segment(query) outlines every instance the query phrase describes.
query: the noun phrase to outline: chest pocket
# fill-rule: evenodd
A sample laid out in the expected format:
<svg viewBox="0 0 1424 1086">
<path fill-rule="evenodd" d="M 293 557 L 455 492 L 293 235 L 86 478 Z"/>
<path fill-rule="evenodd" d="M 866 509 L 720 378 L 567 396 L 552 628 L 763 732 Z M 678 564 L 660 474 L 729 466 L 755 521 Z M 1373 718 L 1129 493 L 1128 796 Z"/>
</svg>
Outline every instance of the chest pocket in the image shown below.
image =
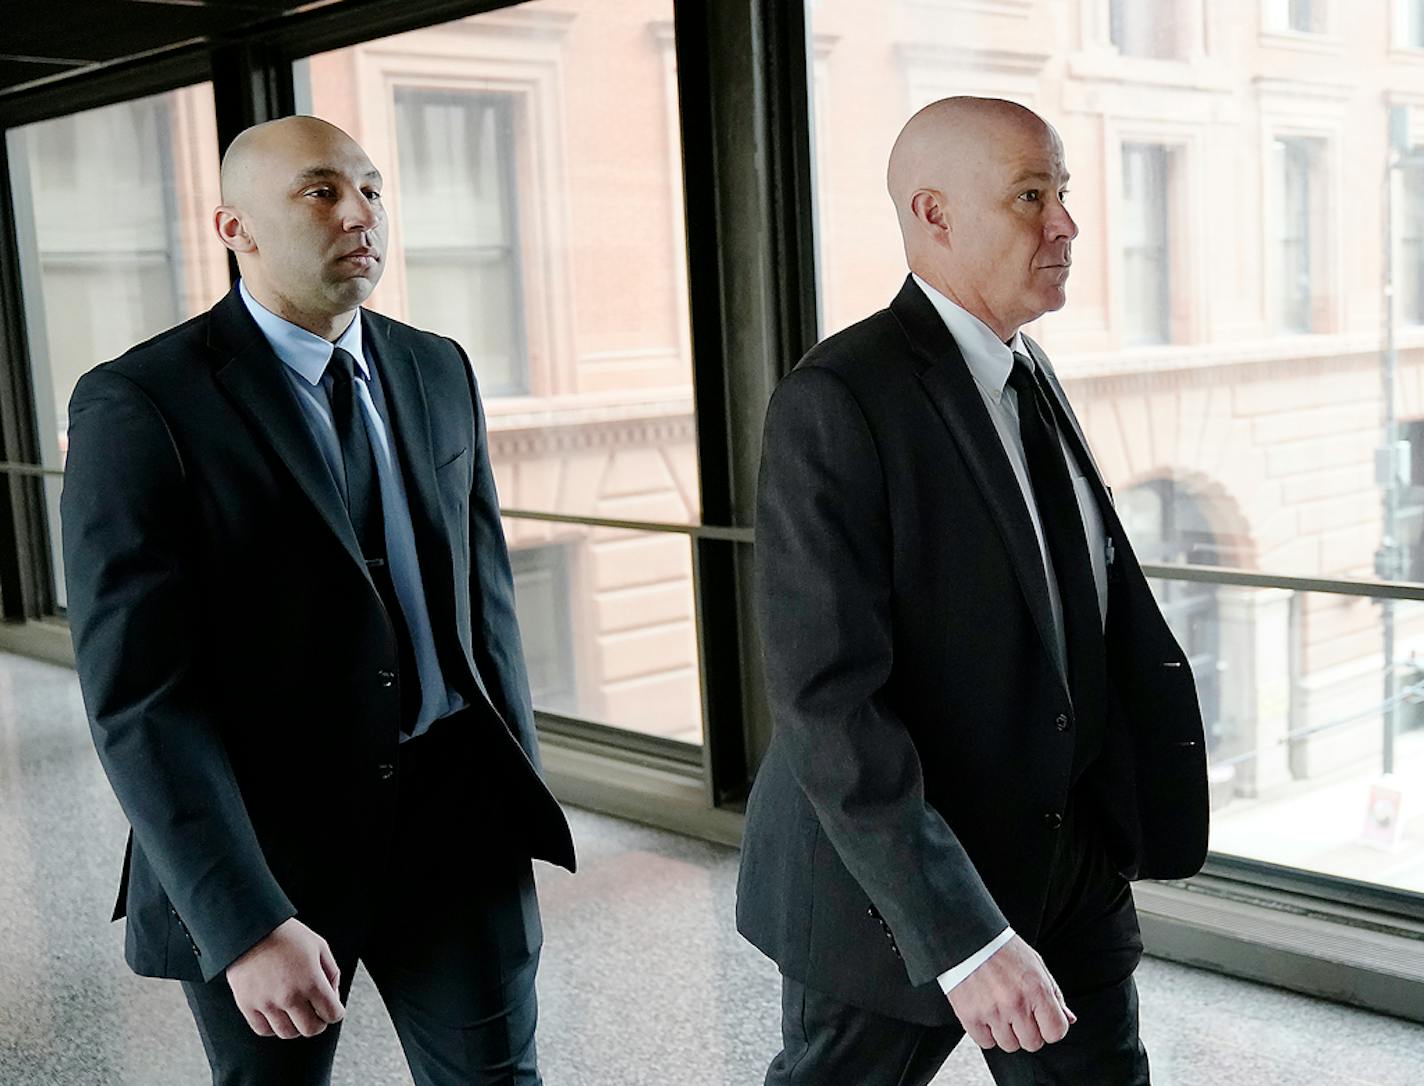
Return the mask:
<svg viewBox="0 0 1424 1086">
<path fill-rule="evenodd" d="M 468 508 L 472 469 L 470 450 L 466 447 L 453 454 L 437 458 L 436 476 L 437 486 L 443 510 L 450 515 L 464 516 Z"/>
</svg>

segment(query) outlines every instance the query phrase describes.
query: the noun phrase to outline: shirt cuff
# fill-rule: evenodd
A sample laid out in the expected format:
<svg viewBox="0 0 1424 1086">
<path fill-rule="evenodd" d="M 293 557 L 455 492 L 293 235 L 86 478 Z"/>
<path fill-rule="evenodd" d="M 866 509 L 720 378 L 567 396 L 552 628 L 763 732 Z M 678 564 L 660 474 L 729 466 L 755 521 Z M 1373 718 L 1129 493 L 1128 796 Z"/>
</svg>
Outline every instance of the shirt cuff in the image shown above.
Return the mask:
<svg viewBox="0 0 1424 1086">
<path fill-rule="evenodd" d="M 980 950 L 949 970 L 939 975 L 938 982 L 944 994 L 947 995 L 1008 942 L 1015 934 L 1011 927 L 1005 929 L 1002 933 Z"/>
</svg>

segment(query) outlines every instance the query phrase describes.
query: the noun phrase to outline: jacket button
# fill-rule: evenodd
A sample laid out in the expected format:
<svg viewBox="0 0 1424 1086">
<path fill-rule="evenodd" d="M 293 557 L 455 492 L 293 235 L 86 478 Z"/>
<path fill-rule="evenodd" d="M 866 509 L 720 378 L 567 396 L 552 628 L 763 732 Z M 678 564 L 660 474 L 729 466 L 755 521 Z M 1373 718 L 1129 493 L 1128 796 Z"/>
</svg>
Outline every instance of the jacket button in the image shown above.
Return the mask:
<svg viewBox="0 0 1424 1086">
<path fill-rule="evenodd" d="M 1044 825 L 1051 830 L 1057 830 L 1061 827 L 1063 819 L 1059 813 L 1053 812 L 1048 812 L 1043 817 Z"/>
<path fill-rule="evenodd" d="M 1055 726 L 1059 732 L 1068 730 L 1070 724 L 1070 720 L 1066 714 L 1060 713 L 1055 720 Z"/>
<path fill-rule="evenodd" d="M 392 670 L 382 669 L 377 671 L 377 677 L 380 683 L 383 688 L 388 688 L 394 686 L 395 674 Z"/>
<path fill-rule="evenodd" d="M 395 768 L 393 764 L 389 763 L 382 763 L 377 766 L 378 779 L 382 781 L 390 780 L 394 776 Z"/>
</svg>

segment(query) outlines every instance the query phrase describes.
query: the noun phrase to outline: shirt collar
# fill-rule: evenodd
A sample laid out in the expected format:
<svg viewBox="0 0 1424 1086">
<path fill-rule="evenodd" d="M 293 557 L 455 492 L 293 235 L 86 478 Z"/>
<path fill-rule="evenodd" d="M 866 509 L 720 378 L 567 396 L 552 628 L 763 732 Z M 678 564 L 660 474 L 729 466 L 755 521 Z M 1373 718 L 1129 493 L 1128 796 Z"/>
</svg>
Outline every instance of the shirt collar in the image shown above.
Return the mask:
<svg viewBox="0 0 1424 1086">
<path fill-rule="evenodd" d="M 311 386 L 319 385 L 329 363 L 334 347 L 340 347 L 352 354 L 364 380 L 370 380 L 370 367 L 364 356 L 362 344 L 362 323 L 358 313 L 334 344 L 278 316 L 263 306 L 251 295 L 244 281 L 239 280 L 240 295 L 249 312 L 278 358 Z"/>
<path fill-rule="evenodd" d="M 1013 353 L 1018 352 L 1033 360 L 1019 331 L 1007 345 L 981 320 L 937 290 L 916 274 L 911 273 L 913 280 L 925 294 L 955 340 L 973 377 L 997 401 L 1002 394 L 1014 366 Z"/>
</svg>

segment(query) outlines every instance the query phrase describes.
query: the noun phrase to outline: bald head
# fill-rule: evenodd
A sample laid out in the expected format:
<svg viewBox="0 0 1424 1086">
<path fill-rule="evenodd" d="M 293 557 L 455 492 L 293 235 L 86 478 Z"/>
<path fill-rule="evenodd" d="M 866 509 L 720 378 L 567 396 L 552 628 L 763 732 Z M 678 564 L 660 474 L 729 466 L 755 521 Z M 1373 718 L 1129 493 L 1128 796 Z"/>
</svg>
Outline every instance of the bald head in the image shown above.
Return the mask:
<svg viewBox="0 0 1424 1086">
<path fill-rule="evenodd" d="M 998 145 L 1008 136 L 1023 134 L 1032 136 L 1053 131 L 1035 112 L 1007 100 L 961 96 L 939 100 L 921 109 L 907 122 L 893 145 L 887 171 L 887 187 L 904 230 L 907 217 L 913 217 L 911 202 L 917 190 L 937 189 L 950 200 L 981 181 L 985 165 L 994 158 Z"/>
<path fill-rule="evenodd" d="M 245 130 L 235 138 L 223 158 L 221 172 L 222 204 L 214 214 L 220 240 L 236 254 L 243 280 L 253 297 L 272 312 L 327 339 L 339 336 L 379 280 L 384 261 L 387 219 L 381 200 L 382 177 L 360 146 L 339 128 L 315 117 L 297 116 L 271 121 Z"/>
<path fill-rule="evenodd" d="M 311 116 L 291 116 L 277 119 L 249 127 L 238 134 L 222 157 L 220 178 L 222 199 L 225 204 L 237 205 L 254 194 L 260 178 L 282 162 L 307 151 L 329 144 L 355 144 L 345 132 L 326 121 Z"/>
<path fill-rule="evenodd" d="M 1025 323 L 1061 306 L 1069 261 L 1068 246 L 1077 229 L 1061 203 L 1067 175 L 1058 134 L 1036 113 L 1011 101 L 966 96 L 943 99 L 921 109 L 907 122 L 892 148 L 887 170 L 887 188 L 895 206 L 910 269 L 987 324 L 1006 341 Z M 1044 290 L 1046 279 L 1058 278 L 1055 290 Z"/>
</svg>

